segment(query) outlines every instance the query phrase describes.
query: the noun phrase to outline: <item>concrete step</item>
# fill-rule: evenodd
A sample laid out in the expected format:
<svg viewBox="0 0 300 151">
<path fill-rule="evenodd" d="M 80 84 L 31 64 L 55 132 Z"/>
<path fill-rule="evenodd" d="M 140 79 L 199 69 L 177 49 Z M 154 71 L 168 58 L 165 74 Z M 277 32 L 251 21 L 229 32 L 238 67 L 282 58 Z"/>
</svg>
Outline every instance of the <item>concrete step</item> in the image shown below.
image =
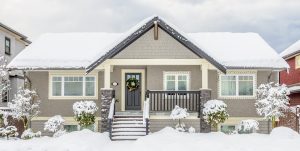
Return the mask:
<svg viewBox="0 0 300 151">
<path fill-rule="evenodd" d="M 112 136 L 145 136 L 146 134 L 146 132 L 134 132 L 136 131 L 132 132 L 127 132 L 129 131 L 125 132 L 114 132 L 113 131 Z"/>
<path fill-rule="evenodd" d="M 119 120 L 121 121 L 113 121 L 113 125 L 122 124 L 143 124 L 143 121 L 137 120 L 139 121 L 135 120 L 127 120 L 123 121 Z"/>
<path fill-rule="evenodd" d="M 143 136 L 113 136 L 112 139 L 114 141 L 122 141 L 135 140 Z"/>
<path fill-rule="evenodd" d="M 112 129 L 113 134 L 115 132 L 146 132 L 146 129 L 142 127 L 140 128 L 118 128 Z"/>
</svg>

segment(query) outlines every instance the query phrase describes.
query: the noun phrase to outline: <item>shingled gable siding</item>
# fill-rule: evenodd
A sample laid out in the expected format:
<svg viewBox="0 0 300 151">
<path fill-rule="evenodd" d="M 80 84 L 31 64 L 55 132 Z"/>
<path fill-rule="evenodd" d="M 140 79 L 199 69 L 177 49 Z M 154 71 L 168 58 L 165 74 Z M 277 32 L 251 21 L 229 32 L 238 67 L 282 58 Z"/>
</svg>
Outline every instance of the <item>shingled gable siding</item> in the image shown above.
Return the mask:
<svg viewBox="0 0 300 151">
<path fill-rule="evenodd" d="M 154 30 L 153 28 L 150 30 L 134 42 L 119 53 L 115 56 L 112 58 L 117 59 L 199 59 L 199 57 L 177 41 L 172 37 L 164 31 L 161 29 L 158 30 L 159 34 L 158 35 L 158 40 L 154 40 Z"/>
</svg>

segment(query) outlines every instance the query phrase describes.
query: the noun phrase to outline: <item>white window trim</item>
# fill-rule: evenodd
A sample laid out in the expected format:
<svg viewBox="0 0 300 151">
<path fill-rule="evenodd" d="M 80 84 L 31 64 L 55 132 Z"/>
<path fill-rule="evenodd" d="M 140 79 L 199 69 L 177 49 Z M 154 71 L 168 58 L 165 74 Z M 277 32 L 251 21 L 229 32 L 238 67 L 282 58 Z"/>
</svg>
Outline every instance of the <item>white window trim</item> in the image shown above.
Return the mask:
<svg viewBox="0 0 300 151">
<path fill-rule="evenodd" d="M 257 74 L 255 73 L 238 73 L 230 74 L 230 73 L 225 75 L 223 74 L 219 74 L 218 83 L 218 97 L 221 99 L 255 99 L 256 97 L 257 81 Z M 236 79 L 236 95 L 234 96 L 226 96 L 222 95 L 221 90 L 222 86 L 221 85 L 222 81 L 221 80 L 221 76 L 234 76 L 238 77 Z M 239 83 L 238 85 L 239 80 L 239 76 L 252 76 L 253 78 L 253 94 L 248 96 L 245 96 L 239 95 Z"/>
<path fill-rule="evenodd" d="M 187 90 L 185 91 L 189 91 L 190 89 L 191 76 L 189 71 L 164 71 L 163 74 L 163 90 L 167 91 L 166 90 L 167 86 L 167 76 L 170 75 L 175 75 L 175 91 L 179 90 L 178 89 L 178 75 L 187 75 Z"/>
<path fill-rule="evenodd" d="M 49 73 L 49 80 L 48 78 L 49 85 L 48 90 L 49 88 L 48 94 L 49 92 L 48 97 L 50 99 L 77 99 L 75 100 L 82 99 L 98 99 L 98 75 L 96 74 L 92 74 L 86 75 L 79 73 Z M 83 78 L 83 96 L 55 96 L 52 95 L 52 78 L 55 77 L 62 77 L 62 95 L 63 95 L 64 91 L 64 77 L 72 77 L 74 76 L 82 76 Z M 95 77 L 95 89 L 94 96 L 85 96 L 85 85 L 86 85 L 85 81 L 85 77 Z"/>
</svg>

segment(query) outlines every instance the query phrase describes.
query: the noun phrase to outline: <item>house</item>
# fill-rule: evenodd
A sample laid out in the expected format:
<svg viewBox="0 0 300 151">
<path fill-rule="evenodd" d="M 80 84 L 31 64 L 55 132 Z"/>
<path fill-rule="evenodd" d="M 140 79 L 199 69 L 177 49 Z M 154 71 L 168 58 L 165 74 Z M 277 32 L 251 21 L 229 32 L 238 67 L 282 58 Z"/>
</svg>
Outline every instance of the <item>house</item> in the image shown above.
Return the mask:
<svg viewBox="0 0 300 151">
<path fill-rule="evenodd" d="M 9 62 L 21 52 L 25 47 L 31 43 L 27 38 L 26 36 L 5 25 L 0 22 L 0 56 L 4 56 L 7 61 L 8 62 Z M 11 71 L 10 74 L 11 89 L 7 92 L 4 92 L 4 93 L 0 99 L 0 107 L 6 106 L 6 103 L 13 98 L 13 94 L 15 94 L 17 90 L 18 87 L 23 86 L 23 77 L 22 72 L 15 71 Z"/>
<path fill-rule="evenodd" d="M 280 72 L 280 82 L 281 84 L 285 84 L 288 86 L 291 93 L 289 96 L 290 98 L 290 105 L 293 106 L 300 105 L 300 40 L 290 46 L 282 52 L 280 54 L 283 59 L 285 59 L 288 64 L 289 64 L 290 68 L 289 70 L 285 70 Z"/>
<path fill-rule="evenodd" d="M 278 82 L 278 72 L 289 67 L 287 63 L 256 33 L 185 33 L 164 19 L 158 16 L 152 16 L 142 21 L 125 33 L 59 33 L 45 34 L 19 54 L 8 66 L 10 69 L 24 69 L 31 82 L 31 88 L 36 89 L 42 101 L 40 116 L 32 120 L 31 125 L 34 130 L 42 130 L 43 124 L 49 117 L 59 114 L 63 116 L 66 120 L 65 128 L 69 131 L 79 129 L 73 118 L 72 104 L 79 100 L 94 100 L 101 109 L 97 114 L 97 121 L 93 128 L 98 131 L 110 130 L 112 138 L 116 139 L 129 138 L 116 135 L 132 135 L 126 131 L 136 131 L 137 135 L 141 133 L 155 132 L 166 126 L 174 126 L 178 122 L 170 119 L 170 112 L 176 104 L 189 110 L 190 116 L 184 120 L 187 127 L 193 126 L 197 132 L 203 132 L 209 130 L 203 119 L 201 110 L 206 100 L 213 99 L 223 100 L 228 106 L 230 117 L 224 124 L 219 125 L 219 130 L 224 131 L 232 130 L 242 119 L 257 119 L 260 123 L 260 132 L 267 133 L 267 122 L 257 115 L 254 105 L 256 97 L 255 91 L 258 85 L 272 81 Z M 136 136 L 128 136 L 134 139 Z"/>
</svg>

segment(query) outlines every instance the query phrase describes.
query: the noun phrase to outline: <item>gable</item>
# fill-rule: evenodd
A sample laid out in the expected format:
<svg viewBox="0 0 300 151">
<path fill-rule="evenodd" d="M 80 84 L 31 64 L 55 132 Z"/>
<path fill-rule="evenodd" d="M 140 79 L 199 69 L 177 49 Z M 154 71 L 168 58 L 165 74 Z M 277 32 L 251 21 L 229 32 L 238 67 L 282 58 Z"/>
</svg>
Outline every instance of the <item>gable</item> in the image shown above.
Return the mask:
<svg viewBox="0 0 300 151">
<path fill-rule="evenodd" d="M 154 40 L 154 28 L 152 28 L 148 31 L 142 36 L 128 46 L 120 52 L 115 56 L 112 58 L 117 59 L 196 59 L 201 58 L 195 54 L 180 43 L 160 28 L 159 27 L 158 34 L 158 40 Z"/>
</svg>

